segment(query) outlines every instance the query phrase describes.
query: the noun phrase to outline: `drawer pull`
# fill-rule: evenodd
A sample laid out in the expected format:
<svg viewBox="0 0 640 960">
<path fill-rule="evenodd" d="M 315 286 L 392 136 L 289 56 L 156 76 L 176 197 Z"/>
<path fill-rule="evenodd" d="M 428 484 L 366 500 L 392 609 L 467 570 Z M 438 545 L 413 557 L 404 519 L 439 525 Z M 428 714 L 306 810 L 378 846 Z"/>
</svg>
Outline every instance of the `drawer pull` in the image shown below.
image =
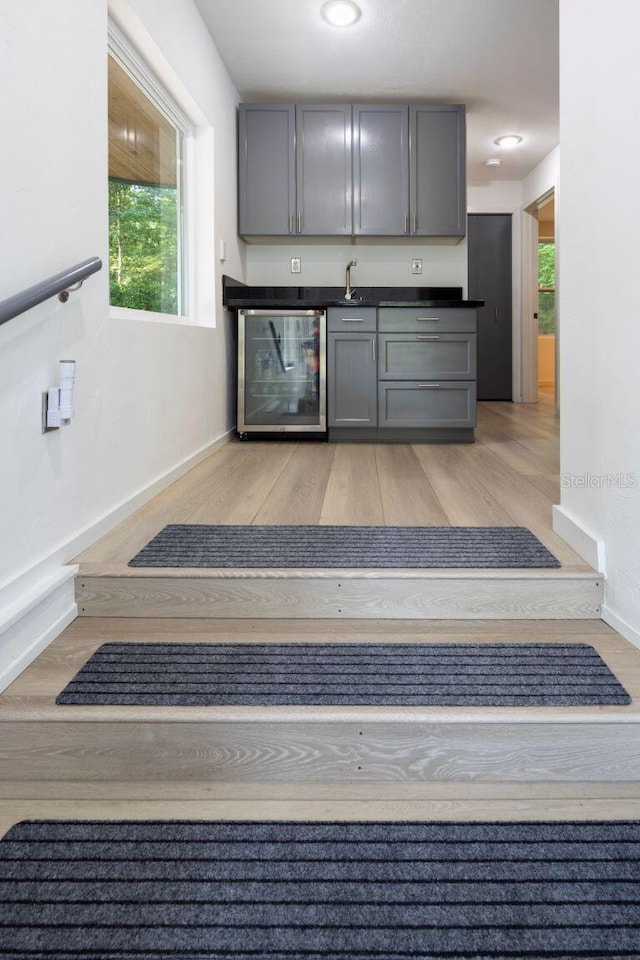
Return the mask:
<svg viewBox="0 0 640 960">
<path fill-rule="evenodd" d="M 440 388 L 440 383 L 418 383 L 417 386 L 420 389 L 436 389 Z"/>
<path fill-rule="evenodd" d="M 365 319 L 363 318 L 342 317 L 341 319 L 340 317 L 340 322 L 352 322 L 356 323 L 365 322 Z"/>
<path fill-rule="evenodd" d="M 416 340 L 421 341 L 432 341 L 439 340 L 439 335 L 433 334 L 420 334 L 416 336 Z"/>
<path fill-rule="evenodd" d="M 437 322 L 441 319 L 438 317 L 415 317 L 416 321 L 421 322 Z"/>
</svg>

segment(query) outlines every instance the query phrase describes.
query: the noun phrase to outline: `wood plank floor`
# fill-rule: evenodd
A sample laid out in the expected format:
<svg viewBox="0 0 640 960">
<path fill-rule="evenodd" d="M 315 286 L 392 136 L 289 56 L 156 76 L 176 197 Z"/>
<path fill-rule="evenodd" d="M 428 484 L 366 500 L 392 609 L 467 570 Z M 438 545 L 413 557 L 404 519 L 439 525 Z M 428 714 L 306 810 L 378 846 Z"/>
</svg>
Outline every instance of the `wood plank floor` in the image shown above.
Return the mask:
<svg viewBox="0 0 640 960">
<path fill-rule="evenodd" d="M 538 404 L 479 403 L 477 441 L 474 445 L 398 444 L 351 444 L 232 441 L 188 473 L 76 558 L 83 575 L 111 574 L 146 575 L 148 571 L 127 567 L 128 560 L 168 523 L 287 524 L 527 526 L 557 557 L 566 573 L 591 570 L 551 528 L 552 506 L 560 500 L 558 447 L 559 425 L 550 398 L 544 396 Z"/>
</svg>

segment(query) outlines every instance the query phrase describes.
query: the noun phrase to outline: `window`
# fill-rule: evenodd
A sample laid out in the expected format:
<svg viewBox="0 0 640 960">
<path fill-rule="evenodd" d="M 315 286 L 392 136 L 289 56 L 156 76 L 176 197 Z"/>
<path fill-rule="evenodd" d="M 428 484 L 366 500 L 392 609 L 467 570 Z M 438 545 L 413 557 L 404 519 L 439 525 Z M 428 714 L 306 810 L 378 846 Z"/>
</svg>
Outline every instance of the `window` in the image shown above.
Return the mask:
<svg viewBox="0 0 640 960">
<path fill-rule="evenodd" d="M 538 245 L 538 331 L 539 335 L 548 334 L 555 334 L 555 242 L 541 241 Z"/>
<path fill-rule="evenodd" d="M 137 75 L 133 63 L 111 51 L 109 55 L 108 88 L 109 135 L 109 231 L 110 301 L 113 306 L 183 317 L 187 311 L 186 294 L 184 199 L 183 181 L 185 142 L 189 126 L 176 110 L 168 109 L 165 97 L 155 91 L 142 75 Z"/>
</svg>

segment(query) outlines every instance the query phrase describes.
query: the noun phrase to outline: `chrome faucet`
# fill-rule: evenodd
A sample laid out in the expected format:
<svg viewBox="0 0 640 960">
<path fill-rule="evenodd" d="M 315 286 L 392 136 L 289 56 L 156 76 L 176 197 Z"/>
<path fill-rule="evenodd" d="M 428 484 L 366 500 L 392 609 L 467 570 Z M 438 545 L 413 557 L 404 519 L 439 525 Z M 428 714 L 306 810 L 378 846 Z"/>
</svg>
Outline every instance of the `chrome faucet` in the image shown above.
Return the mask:
<svg viewBox="0 0 640 960">
<path fill-rule="evenodd" d="M 350 272 L 352 267 L 357 265 L 357 260 L 353 260 L 348 263 L 346 270 L 346 285 L 345 300 L 350 301 L 352 298 L 352 293 Z"/>
</svg>

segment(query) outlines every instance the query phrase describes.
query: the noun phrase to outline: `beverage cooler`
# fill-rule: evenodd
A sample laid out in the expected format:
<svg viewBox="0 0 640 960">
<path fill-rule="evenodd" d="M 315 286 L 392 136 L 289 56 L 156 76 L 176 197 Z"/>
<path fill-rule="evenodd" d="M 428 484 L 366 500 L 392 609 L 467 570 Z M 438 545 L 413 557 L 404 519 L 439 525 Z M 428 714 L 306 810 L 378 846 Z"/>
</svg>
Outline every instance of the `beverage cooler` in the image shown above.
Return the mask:
<svg viewBox="0 0 640 960">
<path fill-rule="evenodd" d="M 285 434 L 318 435 L 319 440 L 326 437 L 326 312 L 319 310 L 247 310 L 238 311 L 238 433 L 241 438 Z"/>
</svg>

